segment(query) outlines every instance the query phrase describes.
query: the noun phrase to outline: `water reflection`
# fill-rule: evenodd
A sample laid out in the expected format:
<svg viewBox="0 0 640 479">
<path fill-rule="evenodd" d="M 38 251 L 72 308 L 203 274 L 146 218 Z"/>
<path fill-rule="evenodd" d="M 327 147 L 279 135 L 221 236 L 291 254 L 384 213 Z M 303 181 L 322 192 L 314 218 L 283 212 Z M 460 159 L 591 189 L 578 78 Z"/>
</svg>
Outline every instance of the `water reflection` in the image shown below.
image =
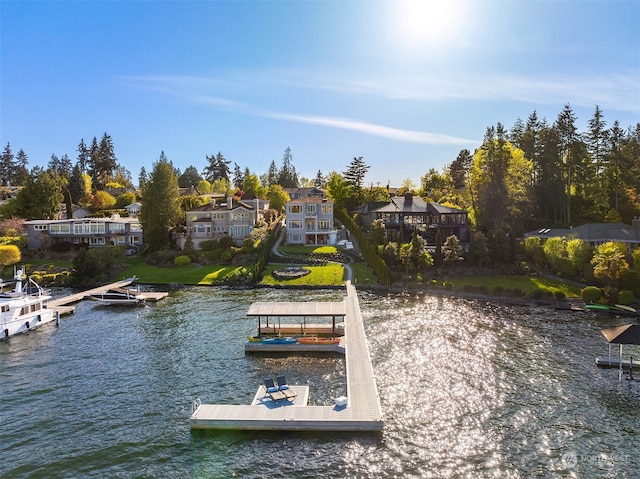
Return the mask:
<svg viewBox="0 0 640 479">
<path fill-rule="evenodd" d="M 290 383 L 309 384 L 312 405 L 331 404 L 331 398 L 345 393 L 344 360 L 340 355 L 244 355 L 245 336 L 255 333 L 256 321 L 245 316 L 252 301 L 315 300 L 339 301 L 342 291 L 289 292 L 285 290 L 230 290 L 222 288 L 193 288 L 175 292 L 162 302 L 132 310 L 111 310 L 80 302 L 74 315 L 64 319 L 61 328 L 42 328 L 0 344 L 0 400 L 3 404 L 0 449 L 11 461 L 0 462 L 1 477 L 263 477 L 267 474 L 276 477 L 634 477 L 639 464 L 634 445 L 640 426 L 640 396 L 636 381 L 618 380 L 617 371 L 596 369 L 594 356 L 607 354 L 607 344 L 598 330 L 621 323 L 621 318 L 426 296 L 359 294 L 385 420 L 383 434 L 362 435 L 243 432 L 190 432 L 188 422 L 191 402 L 196 396 L 209 403 L 248 404 L 263 378 L 285 373 Z M 640 350 L 631 348 L 626 352 L 640 358 Z"/>
</svg>

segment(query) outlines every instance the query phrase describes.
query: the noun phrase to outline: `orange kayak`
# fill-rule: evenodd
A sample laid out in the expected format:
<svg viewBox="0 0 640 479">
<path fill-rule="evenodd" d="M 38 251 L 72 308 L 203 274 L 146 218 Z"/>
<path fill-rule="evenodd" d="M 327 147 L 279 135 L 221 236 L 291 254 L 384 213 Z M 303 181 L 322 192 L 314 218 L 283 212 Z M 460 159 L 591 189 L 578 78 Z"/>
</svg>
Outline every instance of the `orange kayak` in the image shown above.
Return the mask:
<svg viewBox="0 0 640 479">
<path fill-rule="evenodd" d="M 298 343 L 305 344 L 312 344 L 316 345 L 325 344 L 337 344 L 341 341 L 339 338 L 332 338 L 312 337 L 298 337 Z"/>
</svg>

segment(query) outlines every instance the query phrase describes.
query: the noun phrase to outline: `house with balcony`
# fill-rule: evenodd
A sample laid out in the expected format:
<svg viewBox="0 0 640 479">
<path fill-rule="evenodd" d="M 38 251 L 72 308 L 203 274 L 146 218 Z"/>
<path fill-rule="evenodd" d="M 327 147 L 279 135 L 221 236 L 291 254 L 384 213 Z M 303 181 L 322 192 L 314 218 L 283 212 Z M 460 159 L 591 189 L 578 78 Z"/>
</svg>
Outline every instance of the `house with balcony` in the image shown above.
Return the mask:
<svg viewBox="0 0 640 479">
<path fill-rule="evenodd" d="M 337 231 L 334 227 L 334 205 L 333 200 L 318 196 L 313 196 L 294 199 L 287 203 L 285 207 L 286 217 L 286 244 L 317 245 L 335 245 L 337 240 Z"/>
<path fill-rule="evenodd" d="M 315 187 L 304 187 L 288 188 L 284 188 L 284 190 L 289 196 L 291 200 L 303 198 L 309 198 L 314 197 L 323 198 L 327 197 L 323 189 L 313 186 Z"/>
<path fill-rule="evenodd" d="M 50 220 L 29 220 L 24 223 L 27 230 L 28 242 L 26 246 L 30 249 L 37 249 L 41 247 L 49 247 L 57 243 L 67 242 L 73 247 L 122 245 L 129 247 L 136 247 L 143 244 L 143 231 L 138 218 L 125 218 L 115 214 L 107 218 L 81 218 Z"/>
<path fill-rule="evenodd" d="M 362 209 L 360 213 L 363 226 L 367 230 L 375 219 L 381 219 L 385 225 L 389 241 L 396 241 L 400 239 L 408 240 L 415 229 L 430 244 L 435 244 L 436 235 L 439 230 L 443 242 L 448 236 L 455 235 L 463 243 L 468 243 L 470 239 L 468 212 L 463 210 L 425 201 L 421 198 L 409 193 L 403 196 L 391 198 L 391 202 L 383 204 L 376 203 Z"/>
<path fill-rule="evenodd" d="M 178 240 L 179 246 L 183 249 L 187 237 L 191 236 L 194 248 L 199 249 L 202 242 L 210 240 L 218 240 L 225 236 L 232 237 L 236 246 L 240 246 L 253 230 L 259 221 L 263 221 L 266 213 L 269 208 L 269 202 L 263 199 L 239 200 L 229 197 L 221 203 L 214 200 L 207 204 L 186 212 L 186 232 Z"/>
</svg>

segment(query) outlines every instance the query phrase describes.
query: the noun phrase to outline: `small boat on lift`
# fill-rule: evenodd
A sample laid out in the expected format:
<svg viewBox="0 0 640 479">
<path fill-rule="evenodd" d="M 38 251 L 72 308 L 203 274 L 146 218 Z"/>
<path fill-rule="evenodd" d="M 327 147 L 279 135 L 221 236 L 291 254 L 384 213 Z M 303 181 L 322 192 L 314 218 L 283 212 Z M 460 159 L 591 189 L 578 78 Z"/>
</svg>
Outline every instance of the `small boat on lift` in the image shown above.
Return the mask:
<svg viewBox="0 0 640 479">
<path fill-rule="evenodd" d="M 144 304 L 147 298 L 138 289 L 130 288 L 113 288 L 103 292 L 91 294 L 89 298 L 105 305 L 135 305 Z"/>
<path fill-rule="evenodd" d="M 258 336 L 247 336 L 247 340 L 250 342 L 255 342 L 253 343 L 262 342 L 263 340 L 263 338 Z"/>
<path fill-rule="evenodd" d="M 30 278 L 23 284 L 23 270 L 17 270 L 13 282 L 4 283 L 0 279 L 0 325 L 1 331 L 0 340 L 17 334 L 31 330 L 44 324 L 58 320 L 58 316 L 53 310 L 47 309 L 47 302 L 52 298 L 49 294 Z M 12 285 L 13 289 L 5 290 L 5 287 Z"/>
</svg>

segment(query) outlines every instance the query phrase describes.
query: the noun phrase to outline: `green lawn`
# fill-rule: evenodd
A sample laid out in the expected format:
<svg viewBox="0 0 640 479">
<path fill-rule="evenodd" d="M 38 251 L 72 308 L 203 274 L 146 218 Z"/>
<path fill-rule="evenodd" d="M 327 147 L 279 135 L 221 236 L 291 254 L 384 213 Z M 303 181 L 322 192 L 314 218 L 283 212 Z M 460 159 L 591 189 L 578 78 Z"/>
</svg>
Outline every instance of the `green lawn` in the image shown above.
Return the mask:
<svg viewBox="0 0 640 479">
<path fill-rule="evenodd" d="M 505 276 L 485 276 L 452 278 L 448 278 L 447 281 L 451 282 L 455 288 L 462 288 L 466 285 L 470 285 L 475 287 L 484 285 L 490 291 L 497 286 L 501 286 L 504 290 L 518 288 L 524 292 L 532 292 L 537 289 L 546 290 L 552 292 L 561 291 L 565 294 L 567 298 L 580 298 L 580 287 L 568 284 L 558 279 L 543 277 L 513 276 L 503 275 Z"/>
<path fill-rule="evenodd" d="M 300 254 L 304 255 L 317 254 L 333 254 L 339 252 L 335 246 L 316 246 L 294 245 L 288 245 L 286 246 L 280 246 L 279 250 L 284 253 L 293 254 Z"/>
<path fill-rule="evenodd" d="M 124 278 L 128 278 L 134 276 L 141 282 L 151 284 L 163 284 L 174 283 L 208 285 L 222 283 L 225 277 L 240 272 L 244 267 L 240 266 L 204 265 L 202 266 L 191 264 L 183 266 L 161 267 L 154 266 L 147 264 L 141 259 L 134 260 L 126 260 L 131 265 L 118 276 Z"/>
<path fill-rule="evenodd" d="M 308 275 L 298 278 L 285 280 L 274 278 L 271 273 L 276 269 L 281 269 L 283 265 L 267 265 L 264 270 L 260 284 L 269 285 L 286 285 L 297 286 L 301 285 L 310 286 L 338 286 L 344 284 L 344 266 L 337 264 L 331 264 L 324 266 L 301 266 L 312 271 Z"/>
<path fill-rule="evenodd" d="M 377 285 L 377 277 L 373 273 L 372 269 L 363 261 L 358 262 L 354 262 L 349 265 L 353 271 L 354 276 L 353 281 L 354 285 Z"/>
</svg>

